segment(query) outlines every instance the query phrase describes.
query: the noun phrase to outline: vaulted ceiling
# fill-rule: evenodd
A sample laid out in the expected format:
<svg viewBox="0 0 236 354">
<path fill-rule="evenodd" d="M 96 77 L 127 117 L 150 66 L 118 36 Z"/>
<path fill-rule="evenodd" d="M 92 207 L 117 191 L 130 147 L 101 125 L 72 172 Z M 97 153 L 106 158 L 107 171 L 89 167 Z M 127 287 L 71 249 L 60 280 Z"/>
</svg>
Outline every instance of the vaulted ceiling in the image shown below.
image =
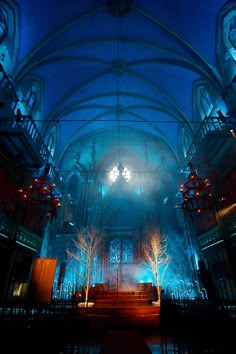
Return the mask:
<svg viewBox="0 0 236 354">
<path fill-rule="evenodd" d="M 194 80 L 206 76 L 213 78 L 216 74 L 216 20 L 217 14 L 224 4 L 225 0 L 215 0 L 209 3 L 205 1 L 173 0 L 88 0 L 84 1 L 66 0 L 19 0 L 19 22 L 20 26 L 19 49 L 19 61 L 14 75 L 18 83 L 30 76 L 41 76 L 44 88 L 42 119 L 45 121 L 45 132 L 51 121 L 56 121 L 59 133 L 60 163 L 63 168 L 71 168 L 71 164 L 77 160 L 82 164 L 94 158 L 100 165 L 105 161 L 107 167 L 117 156 L 118 151 L 129 165 L 129 158 L 136 160 L 140 159 L 144 165 L 155 160 L 156 168 L 162 164 L 173 170 L 182 163 L 179 129 L 183 124 L 192 129 L 193 107 L 192 89 Z"/>
</svg>

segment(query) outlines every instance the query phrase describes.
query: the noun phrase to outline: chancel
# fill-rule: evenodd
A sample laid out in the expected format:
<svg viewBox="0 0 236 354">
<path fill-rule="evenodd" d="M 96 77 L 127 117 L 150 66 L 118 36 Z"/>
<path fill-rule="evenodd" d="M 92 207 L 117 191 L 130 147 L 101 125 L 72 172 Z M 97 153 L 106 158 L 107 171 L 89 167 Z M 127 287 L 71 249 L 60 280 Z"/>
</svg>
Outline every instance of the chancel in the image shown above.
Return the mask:
<svg viewBox="0 0 236 354">
<path fill-rule="evenodd" d="M 210 12 L 205 2 L 140 0 L 39 1 L 5 0 L 0 5 L 0 316 L 3 352 L 22 353 L 44 352 L 61 354 L 82 352 L 97 353 L 129 352 L 202 353 L 231 353 L 236 315 L 236 95 L 235 76 L 236 70 L 235 1 L 219 0 L 212 2 Z M 131 337 L 129 345 L 124 342 Z"/>
</svg>

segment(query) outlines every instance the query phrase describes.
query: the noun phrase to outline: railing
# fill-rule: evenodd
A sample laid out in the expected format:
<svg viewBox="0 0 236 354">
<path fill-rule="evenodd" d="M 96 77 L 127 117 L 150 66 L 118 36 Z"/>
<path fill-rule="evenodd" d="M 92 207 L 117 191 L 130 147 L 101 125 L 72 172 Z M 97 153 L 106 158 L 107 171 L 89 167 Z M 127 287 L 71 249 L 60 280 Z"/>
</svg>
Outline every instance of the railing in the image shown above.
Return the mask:
<svg viewBox="0 0 236 354">
<path fill-rule="evenodd" d="M 7 117 L 0 117 L 0 131 L 4 132 L 16 129 L 21 129 L 31 140 L 35 145 L 35 147 L 41 156 L 42 160 L 45 162 L 51 162 L 52 158 L 51 154 L 40 133 L 31 115 L 22 115 L 22 121 L 17 122 L 14 112 L 17 106 L 21 102 L 17 95 L 16 90 L 14 86 L 14 82 L 10 80 L 5 71 L 2 65 L 0 65 L 0 88 L 3 102 L 9 109 Z"/>
<path fill-rule="evenodd" d="M 229 239 L 230 238 L 236 237 L 236 213 L 235 213 L 230 216 L 224 219 L 224 224 L 226 228 L 228 235 Z"/>
<path fill-rule="evenodd" d="M 234 123 L 230 122 L 230 118 L 226 117 L 223 121 L 221 118 L 217 117 L 207 116 L 209 117 L 205 117 L 196 133 L 192 143 L 189 148 L 186 154 L 186 159 L 187 161 L 191 161 L 194 157 L 197 151 L 197 149 L 203 141 L 208 133 L 211 132 L 221 131 L 225 131 L 226 132 L 231 130 L 233 124 Z M 236 124 L 235 122 L 234 125 Z"/>
<path fill-rule="evenodd" d="M 17 225 L 17 227 L 15 231 L 16 233 L 15 239 L 17 243 L 21 244 L 26 247 L 38 252 L 40 248 L 42 240 L 39 236 L 31 232 L 22 226 L 21 225 Z M 7 239 L 11 240 L 11 235 L 14 222 L 14 220 L 10 218 L 6 213 L 0 212 L 0 237 L 3 237 Z"/>
<path fill-rule="evenodd" d="M 87 353 L 102 352 L 102 342 L 93 339 L 103 338 L 104 330 L 119 329 L 124 331 L 123 323 L 114 318 L 113 323 L 114 327 L 107 327 L 104 321 L 109 315 L 109 309 L 100 310 L 94 317 L 87 311 L 79 311 L 76 303 L 70 302 L 54 302 L 49 305 L 0 305 L 0 318 L 2 341 L 7 340 L 6 344 L 9 352 L 22 353 L 42 352 L 59 353 L 80 352 Z M 152 322 L 151 332 L 147 332 L 147 326 L 144 333 L 151 334 L 152 342 L 156 333 L 160 347 L 160 352 L 165 353 L 232 353 L 235 340 L 235 316 L 236 302 L 230 302 L 188 301 L 176 301 L 166 300 L 161 304 L 160 323 Z M 132 324 L 124 328 L 131 328 L 137 330 L 137 326 Z M 14 346 L 14 350 L 9 350 L 10 345 Z M 94 352 L 94 343 L 98 344 Z M 12 338 L 9 342 L 9 332 Z"/>
<path fill-rule="evenodd" d="M 79 316 L 83 313 L 78 310 L 78 301 L 70 300 L 60 301 L 52 300 L 50 304 L 32 304 L 24 302 L 0 304 L 0 320 L 11 320 L 19 316 L 25 316 L 31 320 L 38 319 L 46 319 L 50 317 L 52 318 L 55 316 L 62 319 L 69 316 L 74 312 Z M 163 311 L 174 310 L 175 314 L 184 315 L 191 315 L 193 319 L 195 317 L 206 317 L 209 311 L 216 315 L 223 315 L 227 318 L 236 320 L 236 300 L 205 300 L 201 299 L 187 300 L 178 300 L 166 299 L 161 301 L 161 308 L 163 305 Z"/>
<path fill-rule="evenodd" d="M 8 322 L 11 321 L 15 322 L 18 320 L 26 322 L 30 322 L 38 320 L 42 320 L 42 321 L 50 319 L 53 320 L 65 320 L 69 319 L 82 318 L 87 314 L 86 307 L 84 311 L 78 311 L 78 301 L 53 301 L 49 304 L 36 304 L 20 303 L 19 301 L 15 305 L 14 302 L 9 304 L 0 304 L 0 321 Z"/>
<path fill-rule="evenodd" d="M 214 314 L 224 315 L 226 318 L 236 319 L 236 300 L 210 300 L 197 299 L 193 300 L 166 300 L 166 302 L 174 306 L 175 306 L 177 313 L 182 314 L 191 314 L 193 318 L 194 316 L 203 317 L 207 317 L 209 311 L 214 312 Z"/>
<path fill-rule="evenodd" d="M 224 237 L 224 235 L 222 230 L 218 225 L 216 226 L 215 226 L 211 229 L 210 230 L 203 233 L 198 237 L 199 245 L 202 250 L 208 247 L 223 241 Z"/>
<path fill-rule="evenodd" d="M 225 233 L 227 236 L 227 238 L 231 238 L 236 237 L 236 213 L 235 213 L 231 215 L 220 219 L 223 221 L 221 226 L 217 225 L 211 228 L 210 230 L 200 234 L 198 237 L 199 245 L 202 250 L 209 247 L 219 243 L 219 242 L 223 242 L 225 238 Z"/>
<path fill-rule="evenodd" d="M 52 167 L 50 169 L 50 177 L 52 181 L 56 184 L 57 188 L 61 193 L 63 185 L 53 166 L 53 158 L 39 131 L 35 122 L 31 115 L 21 115 L 19 122 L 14 112 L 17 106 L 20 101 L 17 95 L 13 80 L 12 82 L 9 78 L 0 62 L 0 89 L 1 95 L 0 100 L 5 101 L 3 102 L 8 108 L 6 116 L 0 116 L 0 132 L 6 133 L 22 131 L 33 144 L 36 150 L 39 154 L 42 160 L 42 164 L 50 163 Z"/>
<path fill-rule="evenodd" d="M 162 332 L 164 332 L 163 341 L 164 342 L 171 338 L 171 347 L 166 345 L 164 353 L 169 353 L 168 349 L 171 349 L 170 353 L 232 353 L 231 349 L 235 341 L 236 301 L 229 302 L 221 301 L 195 300 L 192 301 L 184 300 L 175 301 L 165 300 L 161 303 L 160 323 Z M 164 337 L 167 332 L 167 338 Z"/>
<path fill-rule="evenodd" d="M 21 123 L 17 123 L 14 116 L 8 119 L 0 120 L 0 131 L 9 133 L 10 131 L 19 130 L 23 131 L 26 136 L 34 143 L 35 147 L 39 153 L 43 161 L 46 162 L 50 161 L 50 157 L 52 159 L 51 155 L 42 137 L 41 136 L 35 123 L 31 116 L 23 116 L 23 119 Z"/>
</svg>

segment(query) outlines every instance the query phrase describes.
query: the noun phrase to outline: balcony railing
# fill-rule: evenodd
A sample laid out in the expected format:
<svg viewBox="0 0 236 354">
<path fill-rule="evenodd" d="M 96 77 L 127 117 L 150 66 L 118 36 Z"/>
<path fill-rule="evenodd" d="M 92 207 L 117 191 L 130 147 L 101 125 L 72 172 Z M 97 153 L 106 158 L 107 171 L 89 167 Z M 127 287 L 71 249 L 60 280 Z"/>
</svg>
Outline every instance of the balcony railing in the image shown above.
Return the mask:
<svg viewBox="0 0 236 354">
<path fill-rule="evenodd" d="M 206 249 L 214 246 L 222 242 L 226 239 L 228 240 L 234 238 L 232 237 L 236 237 L 236 213 L 224 218 L 221 218 L 221 224 L 213 227 L 209 230 L 205 232 L 198 236 L 199 245 L 201 250 L 205 250 Z"/>
<path fill-rule="evenodd" d="M 223 242 L 224 237 L 222 229 L 217 225 L 210 230 L 201 234 L 198 238 L 200 249 L 203 250 L 207 248 L 211 247 L 221 242 Z"/>
<path fill-rule="evenodd" d="M 231 122 L 229 117 L 225 117 L 224 122 L 221 118 L 217 117 L 210 116 L 206 117 L 205 117 L 196 133 L 192 143 L 189 148 L 186 155 L 186 159 L 188 162 L 193 160 L 198 151 L 199 147 L 203 142 L 209 134 L 214 133 L 212 134 L 218 135 L 223 133 L 225 134 L 233 140 L 233 138 L 230 132 L 235 125 L 236 128 L 236 121 L 235 123 Z"/>
<path fill-rule="evenodd" d="M 20 244 L 25 247 L 37 252 L 40 250 L 42 239 L 37 235 L 31 232 L 24 227 L 20 225 L 16 225 L 15 233 L 14 235 L 16 243 Z M 0 213 L 0 237 L 2 237 L 11 241 L 12 237 L 12 232 L 14 225 L 15 221 L 5 213 L 1 212 Z"/>
<path fill-rule="evenodd" d="M 39 153 L 42 160 L 42 162 L 47 162 L 51 160 L 52 158 L 50 153 L 42 137 L 41 136 L 35 123 L 31 116 L 24 116 L 23 119 L 22 123 L 16 123 L 15 119 L 11 117 L 11 118 L 4 120 L 0 120 L 0 133 L 8 135 L 21 132 L 22 133 L 24 133 L 24 136 L 31 140 L 31 144 L 32 142 Z"/>
<path fill-rule="evenodd" d="M 52 162 L 53 159 L 50 152 L 41 135 L 36 125 L 34 120 L 31 115 L 22 115 L 22 120 L 17 122 L 15 114 L 16 107 L 22 104 L 20 100 L 17 95 L 15 85 L 13 81 L 9 78 L 4 69 L 2 65 L 0 65 L 0 103 L 3 107 L 0 113 L 0 133 L 2 137 L 4 134 L 4 141 L 7 141 L 7 136 L 18 136 L 23 133 L 28 140 L 30 145 L 35 147 L 35 149 L 38 153 L 42 162 L 42 164 L 48 162 Z"/>
</svg>

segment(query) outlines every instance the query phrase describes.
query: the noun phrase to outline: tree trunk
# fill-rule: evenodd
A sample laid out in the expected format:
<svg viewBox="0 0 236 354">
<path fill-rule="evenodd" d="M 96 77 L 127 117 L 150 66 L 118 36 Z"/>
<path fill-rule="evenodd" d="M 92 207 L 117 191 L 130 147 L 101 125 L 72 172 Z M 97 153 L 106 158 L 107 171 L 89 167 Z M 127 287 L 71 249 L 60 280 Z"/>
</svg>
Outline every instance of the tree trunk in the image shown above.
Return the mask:
<svg viewBox="0 0 236 354">
<path fill-rule="evenodd" d="M 157 300 L 160 304 L 161 298 L 161 286 L 156 286 L 157 298 Z"/>
</svg>

